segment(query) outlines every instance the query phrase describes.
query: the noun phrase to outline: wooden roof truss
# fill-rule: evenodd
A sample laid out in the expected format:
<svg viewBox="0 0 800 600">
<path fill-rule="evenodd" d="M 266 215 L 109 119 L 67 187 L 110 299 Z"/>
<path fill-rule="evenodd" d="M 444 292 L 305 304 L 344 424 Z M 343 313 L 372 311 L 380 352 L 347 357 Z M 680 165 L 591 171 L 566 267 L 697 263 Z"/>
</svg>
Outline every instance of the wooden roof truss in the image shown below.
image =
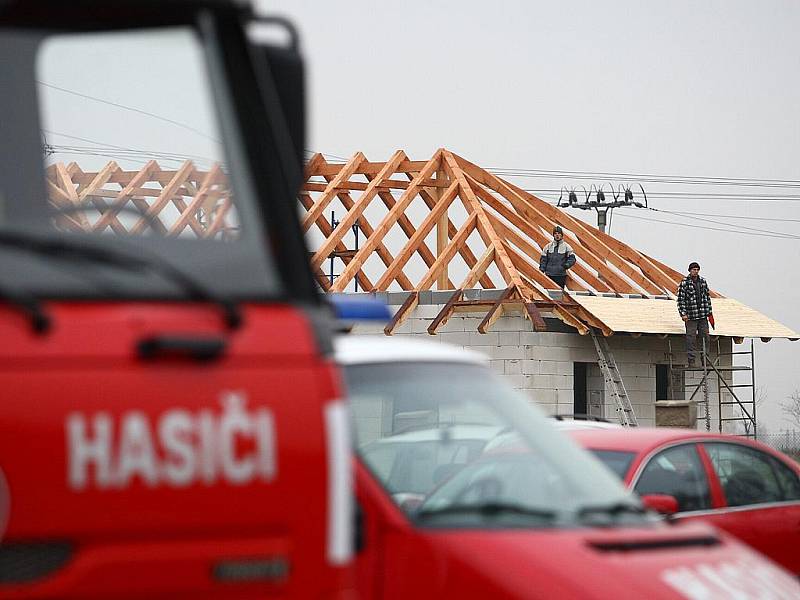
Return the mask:
<svg viewBox="0 0 800 600">
<path fill-rule="evenodd" d="M 318 153 L 307 163 L 306 181 L 300 193 L 303 227 L 313 248 L 311 263 L 321 288 L 329 292 L 345 292 L 355 278 L 365 291 L 405 290 L 411 293 L 384 331 L 390 335 L 418 305 L 421 291 L 434 289 L 454 291 L 427 331 L 435 334 L 455 312 L 472 312 L 486 315 L 477 329 L 484 334 L 504 312 L 517 311 L 530 320 L 534 329 L 545 330 L 542 312 L 553 314 L 585 335 L 592 327 L 609 336 L 614 332 L 566 293 L 560 298 L 550 295 L 558 287 L 538 269 L 539 258 L 556 224 L 562 227 L 578 261 L 568 274 L 567 292 L 644 297 L 673 296 L 683 275 L 542 200 L 445 149 L 438 150 L 428 161 L 411 161 L 401 149 L 384 162 L 371 162 L 359 151 L 344 163 L 331 163 Z M 504 290 L 497 301 L 466 300 L 463 291 L 477 287 Z M 364 238 L 357 248 L 349 239 L 354 226 Z M 341 268 L 332 278 L 322 270 L 331 263 Z M 341 217 L 334 223 L 324 214 L 335 209 Z M 425 264 L 414 268 L 409 264 L 415 255 Z M 461 261 L 461 276 L 457 277 L 456 260 Z"/>
</svg>

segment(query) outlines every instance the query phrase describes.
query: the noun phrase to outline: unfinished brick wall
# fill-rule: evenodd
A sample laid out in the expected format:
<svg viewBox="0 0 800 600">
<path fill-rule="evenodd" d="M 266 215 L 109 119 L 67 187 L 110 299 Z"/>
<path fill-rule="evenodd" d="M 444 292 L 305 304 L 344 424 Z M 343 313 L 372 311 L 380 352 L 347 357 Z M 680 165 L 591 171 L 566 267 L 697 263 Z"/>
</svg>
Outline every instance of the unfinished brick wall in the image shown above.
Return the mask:
<svg viewBox="0 0 800 600">
<path fill-rule="evenodd" d="M 597 364 L 597 354 L 591 337 L 572 333 L 531 331 L 531 323 L 520 315 L 501 316 L 487 334 L 481 334 L 476 330 L 483 317 L 455 314 L 436 335 L 429 335 L 426 330 L 444 305 L 419 305 L 411 315 L 396 331 L 396 336 L 418 336 L 422 338 L 451 344 L 480 352 L 488 357 L 490 368 L 549 414 L 572 414 L 574 410 L 574 362 L 587 363 L 587 401 L 600 403 L 605 417 L 616 421 L 615 407 Z M 640 426 L 655 426 L 656 378 L 656 364 L 669 364 L 671 348 L 674 363 L 685 363 L 684 341 L 680 335 L 669 339 L 653 336 L 635 337 L 619 334 L 607 339 L 618 365 Z M 716 376 L 708 378 L 712 431 L 718 431 L 718 411 L 717 380 Z M 382 334 L 383 326 L 358 324 L 354 330 L 354 334 Z M 700 380 L 701 374 L 687 373 L 687 382 Z M 723 339 L 722 352 L 730 352 L 731 340 Z M 685 398 L 689 397 L 694 387 L 686 386 Z M 705 421 L 699 418 L 697 427 L 705 429 Z M 702 405 L 698 407 L 698 416 L 705 414 Z M 695 400 L 702 400 L 702 392 L 698 391 Z M 680 392 L 675 389 L 676 399 L 680 399 Z M 726 364 L 730 364 L 730 357 L 725 357 Z M 724 390 L 723 399 L 729 394 Z"/>
</svg>

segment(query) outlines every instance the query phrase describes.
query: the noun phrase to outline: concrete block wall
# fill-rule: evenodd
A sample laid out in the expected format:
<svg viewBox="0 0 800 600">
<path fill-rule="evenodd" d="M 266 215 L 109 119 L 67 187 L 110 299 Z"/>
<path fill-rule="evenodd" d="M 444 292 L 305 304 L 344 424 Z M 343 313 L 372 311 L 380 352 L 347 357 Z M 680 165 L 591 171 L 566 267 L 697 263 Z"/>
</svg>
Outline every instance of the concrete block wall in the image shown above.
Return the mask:
<svg viewBox="0 0 800 600">
<path fill-rule="evenodd" d="M 573 371 L 575 362 L 591 363 L 587 372 L 587 400 L 596 397 L 603 401 L 605 417 L 616 421 L 616 410 L 597 363 L 597 354 L 591 337 L 572 333 L 531 331 L 531 323 L 520 315 L 504 315 L 498 319 L 487 334 L 481 334 L 476 330 L 483 317 L 460 314 L 453 315 L 435 336 L 427 334 L 427 329 L 444 305 L 419 305 L 410 316 L 395 332 L 395 336 L 415 336 L 466 348 L 486 354 L 490 369 L 550 414 L 572 414 L 574 410 L 574 386 Z M 634 337 L 620 334 L 607 339 L 618 366 L 640 426 L 655 426 L 656 364 L 669 364 L 671 352 L 673 364 L 686 364 L 683 338 L 676 336 L 669 339 L 652 336 Z M 713 432 L 718 430 L 718 400 L 717 377 L 709 377 L 709 397 Z M 358 324 L 354 330 L 355 334 L 382 334 L 383 326 Z M 699 381 L 700 375 L 687 372 L 687 382 Z M 687 385 L 685 392 L 686 399 L 694 388 Z M 698 428 L 705 429 L 705 421 L 698 419 Z M 698 415 L 704 415 L 703 406 L 698 406 Z M 729 352 L 730 340 L 725 340 L 729 347 L 721 351 Z"/>
</svg>

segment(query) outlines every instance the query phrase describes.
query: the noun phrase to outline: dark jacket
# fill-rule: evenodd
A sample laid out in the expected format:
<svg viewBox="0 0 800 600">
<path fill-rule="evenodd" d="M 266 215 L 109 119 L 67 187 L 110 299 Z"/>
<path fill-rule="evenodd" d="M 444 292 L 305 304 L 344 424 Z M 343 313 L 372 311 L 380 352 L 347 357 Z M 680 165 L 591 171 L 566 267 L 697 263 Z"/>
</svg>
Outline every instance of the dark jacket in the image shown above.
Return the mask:
<svg viewBox="0 0 800 600">
<path fill-rule="evenodd" d="M 707 283 L 705 279 L 698 276 L 696 282 L 692 280 L 691 276 L 687 276 L 680 284 L 677 293 L 677 301 L 678 311 L 681 316 L 687 315 L 690 320 L 698 320 L 706 317 L 712 313 L 712 307 L 711 300 Z"/>
<path fill-rule="evenodd" d="M 574 265 L 576 261 L 575 255 L 572 249 L 566 242 L 562 240 L 556 246 L 556 242 L 549 243 L 544 249 L 540 259 L 539 269 L 547 275 L 562 276 L 566 275 L 566 271 Z"/>
</svg>

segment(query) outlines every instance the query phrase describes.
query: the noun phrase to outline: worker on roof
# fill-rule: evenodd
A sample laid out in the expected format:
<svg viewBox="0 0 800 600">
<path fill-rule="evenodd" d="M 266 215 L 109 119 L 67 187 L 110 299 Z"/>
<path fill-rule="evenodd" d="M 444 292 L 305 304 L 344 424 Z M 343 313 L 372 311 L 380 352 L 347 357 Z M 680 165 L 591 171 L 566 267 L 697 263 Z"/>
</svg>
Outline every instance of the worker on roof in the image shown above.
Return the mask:
<svg viewBox="0 0 800 600">
<path fill-rule="evenodd" d="M 571 268 L 576 262 L 576 258 L 572 248 L 563 239 L 563 231 L 560 226 L 556 226 L 553 231 L 553 242 L 546 245 L 541 256 L 539 267 L 540 271 L 544 273 L 555 283 L 562 289 L 564 289 L 567 276 L 567 270 Z"/>
<path fill-rule="evenodd" d="M 699 276 L 700 266 L 697 262 L 690 262 L 689 267 L 689 275 L 680 282 L 677 294 L 677 300 L 678 312 L 685 323 L 686 333 L 686 347 L 688 366 L 692 367 L 696 366 L 696 353 L 695 346 L 697 334 L 702 335 L 702 345 L 701 352 L 705 353 L 710 348 L 709 329 L 709 319 L 713 322 L 712 307 L 708 285 L 705 279 Z"/>
</svg>

